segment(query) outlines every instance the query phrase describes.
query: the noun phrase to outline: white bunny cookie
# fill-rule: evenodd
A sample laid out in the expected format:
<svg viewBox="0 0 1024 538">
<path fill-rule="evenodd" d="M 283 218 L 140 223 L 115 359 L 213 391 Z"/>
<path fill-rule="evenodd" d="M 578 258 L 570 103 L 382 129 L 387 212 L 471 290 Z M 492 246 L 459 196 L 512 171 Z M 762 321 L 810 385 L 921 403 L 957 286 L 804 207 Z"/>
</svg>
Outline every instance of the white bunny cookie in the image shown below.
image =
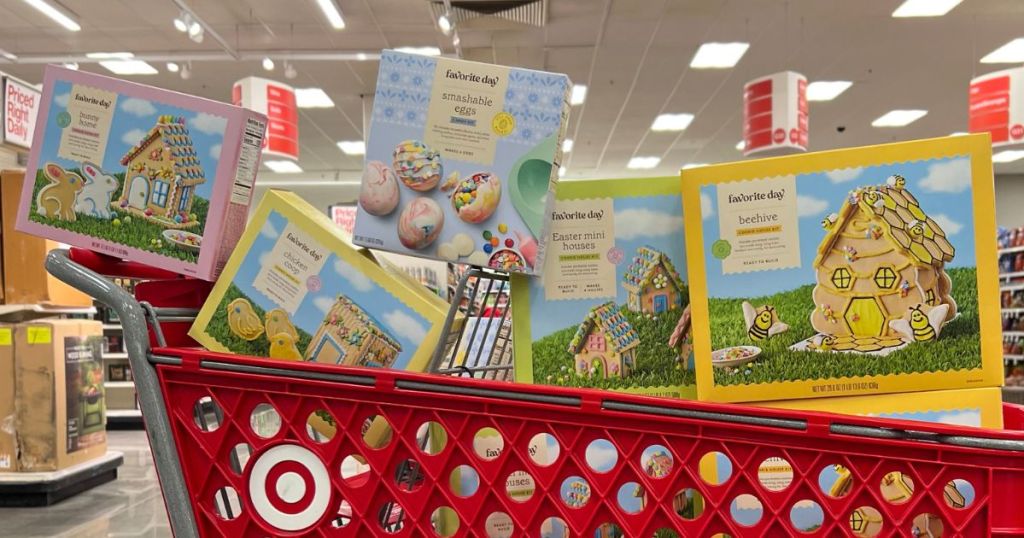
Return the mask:
<svg viewBox="0 0 1024 538">
<path fill-rule="evenodd" d="M 89 162 L 84 162 L 81 169 L 86 178 L 84 189 L 79 193 L 75 207 L 75 213 L 106 219 L 110 219 L 113 215 L 111 209 L 111 197 L 118 187 L 118 181 L 112 176 L 103 172 L 97 165 Z"/>
</svg>

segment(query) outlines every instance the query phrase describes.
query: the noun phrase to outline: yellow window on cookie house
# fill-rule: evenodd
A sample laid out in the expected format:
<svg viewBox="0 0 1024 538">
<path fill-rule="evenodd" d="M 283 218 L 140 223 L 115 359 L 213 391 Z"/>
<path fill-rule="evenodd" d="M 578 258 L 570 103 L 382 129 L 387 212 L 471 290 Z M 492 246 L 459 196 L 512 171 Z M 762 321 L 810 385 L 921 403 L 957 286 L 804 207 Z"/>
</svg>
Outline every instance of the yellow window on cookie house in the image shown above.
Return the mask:
<svg viewBox="0 0 1024 538">
<path fill-rule="evenodd" d="M 705 400 L 747 402 L 997 386 L 1002 382 L 1001 340 L 991 150 L 988 135 L 970 135 L 740 162 L 683 170 L 682 176 L 686 242 L 698 397 Z"/>
</svg>

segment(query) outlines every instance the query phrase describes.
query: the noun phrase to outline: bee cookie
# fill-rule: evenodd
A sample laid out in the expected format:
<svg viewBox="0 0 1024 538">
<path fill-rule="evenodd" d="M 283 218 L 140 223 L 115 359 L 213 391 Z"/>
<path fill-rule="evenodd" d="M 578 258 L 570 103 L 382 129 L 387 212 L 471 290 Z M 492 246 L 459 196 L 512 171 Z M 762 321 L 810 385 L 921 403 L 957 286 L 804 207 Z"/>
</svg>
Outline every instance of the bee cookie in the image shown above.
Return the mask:
<svg viewBox="0 0 1024 538">
<path fill-rule="evenodd" d="M 898 333 L 908 342 L 921 342 L 934 340 L 938 338 L 940 334 L 950 307 L 947 303 L 936 306 L 925 312 L 927 306 L 919 304 L 909 309 L 903 318 L 890 321 L 889 325 L 891 329 Z"/>
<path fill-rule="evenodd" d="M 749 302 L 744 301 L 742 304 L 743 313 L 748 337 L 755 342 L 763 340 L 784 332 L 790 329 L 788 325 L 780 320 L 774 307 L 768 305 L 764 305 L 755 309 Z"/>
</svg>

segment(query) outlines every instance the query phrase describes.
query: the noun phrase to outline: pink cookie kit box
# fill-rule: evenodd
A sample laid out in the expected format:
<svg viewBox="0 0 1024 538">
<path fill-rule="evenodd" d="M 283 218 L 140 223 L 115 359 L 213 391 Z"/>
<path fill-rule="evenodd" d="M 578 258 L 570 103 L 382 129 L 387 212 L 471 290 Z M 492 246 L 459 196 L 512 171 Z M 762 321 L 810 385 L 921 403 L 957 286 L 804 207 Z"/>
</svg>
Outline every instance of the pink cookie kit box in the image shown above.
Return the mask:
<svg viewBox="0 0 1024 538">
<path fill-rule="evenodd" d="M 542 267 L 546 230 L 549 225 L 562 153 L 562 144 L 568 116 L 571 83 L 566 75 L 384 50 L 381 59 L 366 151 L 366 160 L 354 233 L 356 245 L 410 255 L 534 274 Z"/>
<path fill-rule="evenodd" d="M 88 73 L 50 66 L 45 69 L 43 94 L 18 213 L 17 230 L 207 280 L 215 280 L 244 228 L 266 127 L 264 115 L 226 104 Z"/>
</svg>

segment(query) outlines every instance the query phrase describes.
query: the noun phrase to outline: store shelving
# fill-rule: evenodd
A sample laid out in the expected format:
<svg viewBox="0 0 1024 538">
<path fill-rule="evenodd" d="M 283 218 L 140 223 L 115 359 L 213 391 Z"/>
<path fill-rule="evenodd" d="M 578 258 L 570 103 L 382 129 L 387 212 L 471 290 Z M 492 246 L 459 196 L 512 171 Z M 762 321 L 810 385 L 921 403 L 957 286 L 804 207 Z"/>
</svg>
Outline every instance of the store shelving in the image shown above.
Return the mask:
<svg viewBox="0 0 1024 538">
<path fill-rule="evenodd" d="M 117 478 L 117 470 L 124 462 L 123 453 L 109 450 L 104 456 L 54 472 L 30 472 L 0 473 L 0 507 L 17 507 L 48 506 L 86 490 Z"/>
<path fill-rule="evenodd" d="M 998 254 L 1000 255 L 1013 253 L 1020 252 L 1024 252 L 1024 246 L 1017 246 L 1013 247 L 1002 248 L 998 249 Z"/>
</svg>

